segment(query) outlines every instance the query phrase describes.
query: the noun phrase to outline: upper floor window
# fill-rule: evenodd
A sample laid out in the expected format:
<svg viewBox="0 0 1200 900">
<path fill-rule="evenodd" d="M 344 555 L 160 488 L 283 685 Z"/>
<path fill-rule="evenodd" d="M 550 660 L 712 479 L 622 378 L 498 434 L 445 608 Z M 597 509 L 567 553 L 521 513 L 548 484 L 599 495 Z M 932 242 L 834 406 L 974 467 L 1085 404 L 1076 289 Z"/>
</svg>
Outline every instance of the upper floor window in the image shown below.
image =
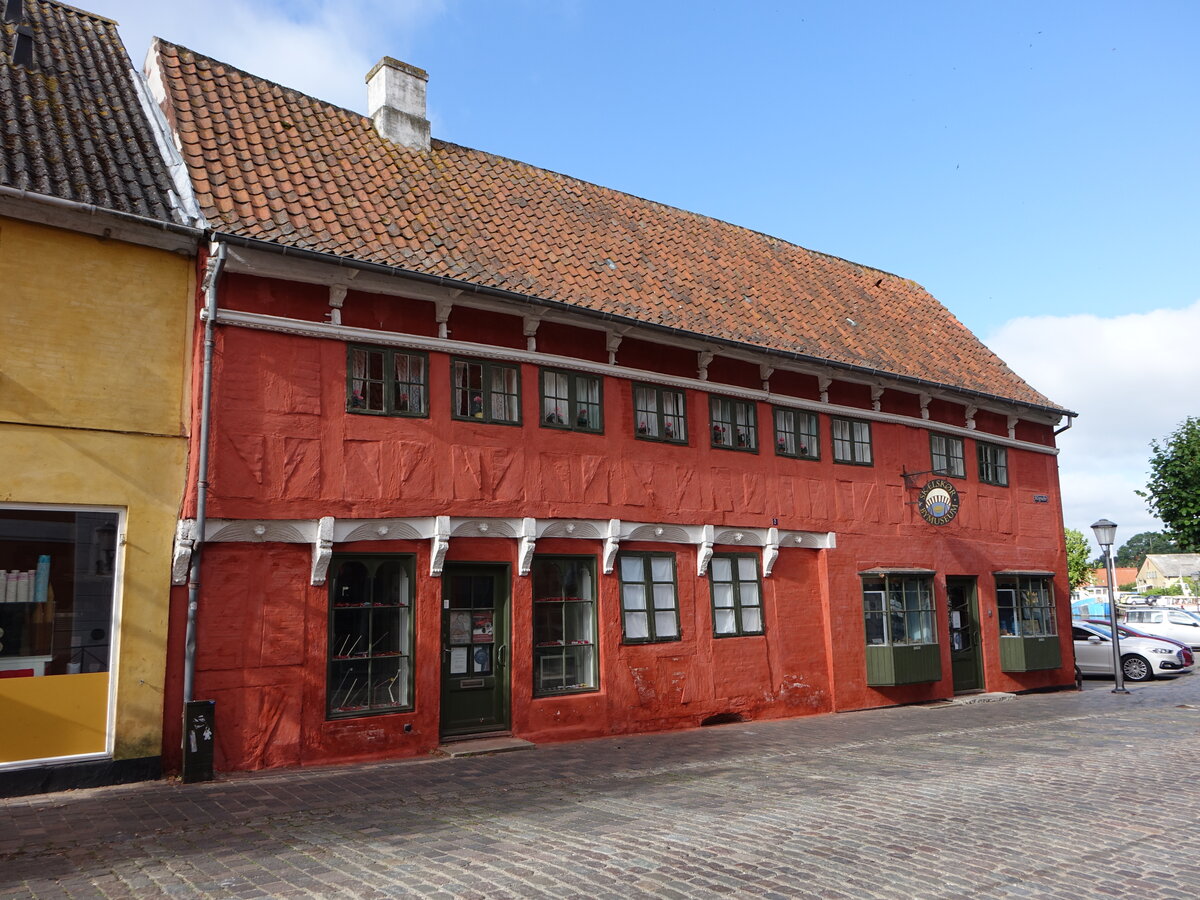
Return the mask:
<svg viewBox="0 0 1200 900">
<path fill-rule="evenodd" d="M 428 401 L 427 358 L 424 354 L 392 349 L 350 346 L 348 350 L 347 383 L 347 409 L 354 412 L 390 415 L 428 416 Z"/>
<path fill-rule="evenodd" d="M 1001 486 L 1008 486 L 1007 455 L 1006 448 L 992 444 L 977 442 L 977 453 L 979 480 L 985 483 Z"/>
<path fill-rule="evenodd" d="M 712 446 L 743 450 L 756 451 L 758 446 L 755 403 L 715 396 L 710 398 L 712 441 Z"/>
<path fill-rule="evenodd" d="M 541 374 L 542 426 L 597 433 L 603 431 L 601 396 L 601 380 L 598 376 L 547 369 L 542 369 Z"/>
<path fill-rule="evenodd" d="M 637 642 L 675 641 L 680 637 L 674 553 L 622 553 L 618 555 L 624 638 L 626 643 Z"/>
<path fill-rule="evenodd" d="M 833 454 L 835 462 L 863 465 L 872 465 L 872 452 L 870 424 L 865 421 L 837 418 L 831 418 L 831 425 L 833 448 Z"/>
<path fill-rule="evenodd" d="M 685 404 L 685 394 L 681 391 L 649 385 L 634 384 L 633 390 L 636 435 L 642 439 L 681 443 L 687 443 Z"/>
<path fill-rule="evenodd" d="M 996 598 L 999 632 L 1001 636 L 1032 637 L 1057 635 L 1053 593 L 1051 579 L 1045 576 L 1005 575 L 996 578 Z"/>
<path fill-rule="evenodd" d="M 808 459 L 819 459 L 819 443 L 818 418 L 816 414 L 792 409 L 774 408 L 775 444 L 777 455 Z"/>
<path fill-rule="evenodd" d="M 709 563 L 709 571 L 713 605 L 714 633 L 719 636 L 763 634 L 763 626 L 760 583 L 757 557 L 753 555 L 714 554 Z"/>
<path fill-rule="evenodd" d="M 889 575 L 872 576 L 863 578 L 863 597 L 866 641 L 867 645 L 911 645 L 936 643 L 934 595 L 931 576 Z"/>
<path fill-rule="evenodd" d="M 930 434 L 932 469 L 934 473 L 954 477 L 965 477 L 964 442 L 959 438 L 938 434 Z"/>
<path fill-rule="evenodd" d="M 533 637 L 534 697 L 597 689 L 595 578 L 595 558 L 534 556 L 531 569 L 533 592 Z"/>
<path fill-rule="evenodd" d="M 476 419 L 491 423 L 520 424 L 520 387 L 519 368 L 515 365 L 486 361 L 455 359 L 453 363 L 453 417 L 460 419 Z"/>
</svg>

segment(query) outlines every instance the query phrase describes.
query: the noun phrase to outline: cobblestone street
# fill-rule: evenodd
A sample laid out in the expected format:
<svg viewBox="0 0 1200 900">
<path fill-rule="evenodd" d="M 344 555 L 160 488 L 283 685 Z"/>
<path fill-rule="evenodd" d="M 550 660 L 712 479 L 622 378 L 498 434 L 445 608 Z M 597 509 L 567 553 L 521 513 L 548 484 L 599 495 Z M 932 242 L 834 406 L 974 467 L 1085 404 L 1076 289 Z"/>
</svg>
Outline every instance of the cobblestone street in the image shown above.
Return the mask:
<svg viewBox="0 0 1200 900">
<path fill-rule="evenodd" d="M 1133 686 L 1129 696 L 1112 695 L 1110 682 L 1089 682 L 1082 693 L 1027 695 L 1014 700 L 935 708 L 911 707 L 791 720 L 727 725 L 674 734 L 594 740 L 485 757 L 426 760 L 241 776 L 201 785 L 155 783 L 0 800 L 0 895 L 7 897 L 514 897 L 696 897 L 718 895 L 839 898 L 1036 897 L 1190 898 L 1200 889 L 1200 859 L 1191 843 L 1200 801 L 1194 765 L 1200 717 L 1200 676 Z"/>
</svg>

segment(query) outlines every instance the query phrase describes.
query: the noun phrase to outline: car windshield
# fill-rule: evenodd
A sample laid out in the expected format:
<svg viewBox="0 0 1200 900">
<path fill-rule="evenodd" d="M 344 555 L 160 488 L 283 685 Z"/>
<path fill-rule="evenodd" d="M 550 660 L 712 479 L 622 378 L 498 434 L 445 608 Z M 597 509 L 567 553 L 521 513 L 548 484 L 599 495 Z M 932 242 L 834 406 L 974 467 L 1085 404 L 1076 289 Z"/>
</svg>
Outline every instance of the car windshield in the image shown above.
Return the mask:
<svg viewBox="0 0 1200 900">
<path fill-rule="evenodd" d="M 1111 632 L 1108 626 L 1097 624 L 1089 624 L 1089 629 L 1101 635 L 1107 639 L 1111 639 Z"/>
</svg>

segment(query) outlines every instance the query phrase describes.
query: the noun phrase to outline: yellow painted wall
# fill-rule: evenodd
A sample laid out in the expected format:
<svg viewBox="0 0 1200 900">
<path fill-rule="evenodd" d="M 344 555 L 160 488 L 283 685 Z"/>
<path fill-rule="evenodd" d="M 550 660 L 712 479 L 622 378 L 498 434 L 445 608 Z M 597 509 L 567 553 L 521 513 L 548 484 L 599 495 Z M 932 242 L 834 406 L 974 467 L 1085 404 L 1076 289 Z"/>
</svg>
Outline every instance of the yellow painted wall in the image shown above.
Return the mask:
<svg viewBox="0 0 1200 900">
<path fill-rule="evenodd" d="M 125 545 L 119 549 L 118 620 L 113 673 L 116 679 L 115 758 L 135 758 L 160 754 L 165 651 L 172 543 L 184 484 L 187 447 L 184 428 L 192 327 L 193 261 L 176 254 L 0 217 L 0 503 L 116 506 L 126 510 Z M 0 722 L 5 712 L 5 695 L 0 692 Z"/>
</svg>

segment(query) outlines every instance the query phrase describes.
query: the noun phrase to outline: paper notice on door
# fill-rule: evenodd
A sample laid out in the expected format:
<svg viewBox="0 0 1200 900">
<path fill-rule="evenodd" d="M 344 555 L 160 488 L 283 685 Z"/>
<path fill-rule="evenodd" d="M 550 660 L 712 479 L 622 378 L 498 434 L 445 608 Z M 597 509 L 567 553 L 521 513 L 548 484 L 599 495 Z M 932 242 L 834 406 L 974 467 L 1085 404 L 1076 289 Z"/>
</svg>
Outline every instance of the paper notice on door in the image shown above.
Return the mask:
<svg viewBox="0 0 1200 900">
<path fill-rule="evenodd" d="M 466 674 L 468 669 L 468 652 L 466 647 L 455 647 L 451 649 L 450 658 L 450 674 L 455 675 L 459 675 Z"/>
<path fill-rule="evenodd" d="M 464 611 L 450 612 L 449 631 L 449 644 L 465 644 L 471 642 L 471 613 Z"/>
</svg>

